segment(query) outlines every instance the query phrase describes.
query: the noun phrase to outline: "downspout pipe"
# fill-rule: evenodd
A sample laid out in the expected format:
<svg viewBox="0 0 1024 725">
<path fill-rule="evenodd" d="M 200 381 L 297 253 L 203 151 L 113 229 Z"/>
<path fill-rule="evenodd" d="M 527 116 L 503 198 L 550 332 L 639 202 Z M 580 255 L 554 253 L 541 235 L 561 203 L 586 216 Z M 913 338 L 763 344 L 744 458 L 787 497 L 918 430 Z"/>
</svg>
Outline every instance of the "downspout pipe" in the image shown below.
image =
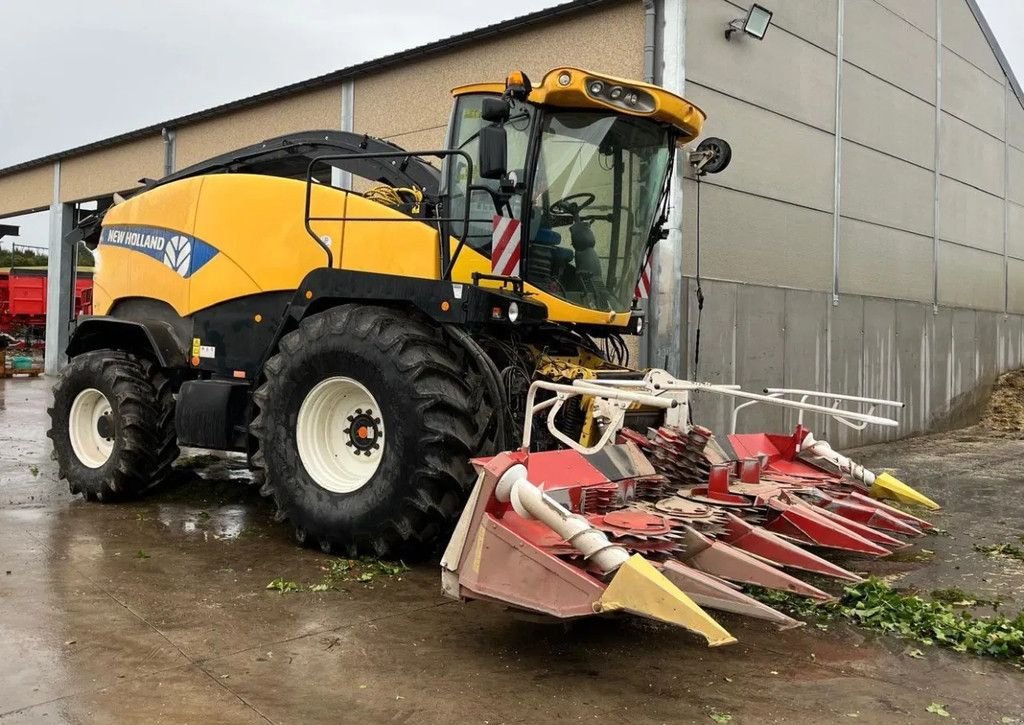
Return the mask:
<svg viewBox="0 0 1024 725">
<path fill-rule="evenodd" d="M 643 80 L 647 83 L 654 83 L 655 77 L 655 47 L 657 12 L 655 0 L 643 0 L 644 18 Z"/>
</svg>

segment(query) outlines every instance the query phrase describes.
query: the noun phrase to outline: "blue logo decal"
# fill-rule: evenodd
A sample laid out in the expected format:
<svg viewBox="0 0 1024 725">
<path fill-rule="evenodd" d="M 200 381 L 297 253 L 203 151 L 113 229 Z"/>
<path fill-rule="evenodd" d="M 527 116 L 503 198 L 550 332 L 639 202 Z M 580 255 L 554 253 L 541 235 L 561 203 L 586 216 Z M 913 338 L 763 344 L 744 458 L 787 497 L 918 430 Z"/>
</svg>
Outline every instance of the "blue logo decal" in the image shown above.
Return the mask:
<svg viewBox="0 0 1024 725">
<path fill-rule="evenodd" d="M 125 248 L 142 253 L 161 262 L 182 277 L 187 279 L 218 254 L 218 250 L 211 245 L 195 237 L 178 232 L 159 228 L 138 226 L 104 227 L 100 239 L 100 244 Z"/>
</svg>

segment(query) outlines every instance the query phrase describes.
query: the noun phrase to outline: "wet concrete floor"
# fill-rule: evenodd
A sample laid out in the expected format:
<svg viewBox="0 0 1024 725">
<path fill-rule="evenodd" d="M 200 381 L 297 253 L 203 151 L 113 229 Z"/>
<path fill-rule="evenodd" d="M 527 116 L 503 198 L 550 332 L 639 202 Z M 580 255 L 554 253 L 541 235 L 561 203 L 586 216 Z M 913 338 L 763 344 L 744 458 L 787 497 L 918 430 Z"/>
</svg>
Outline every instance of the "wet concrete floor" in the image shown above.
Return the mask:
<svg viewBox="0 0 1024 725">
<path fill-rule="evenodd" d="M 545 723 L 559 721 L 643 723 L 730 722 L 735 723 L 935 723 L 943 720 L 926 709 L 937 701 L 962 723 L 1024 723 L 1024 673 L 1011 665 L 874 635 L 839 623 L 779 633 L 756 622 L 720 615 L 741 644 L 711 651 L 685 633 L 633 620 L 590 620 L 570 628 L 519 621 L 495 606 L 449 602 L 440 596 L 436 564 L 420 564 L 399 577 L 346 583 L 343 591 L 281 593 L 265 588 L 276 577 L 308 585 L 321 580 L 331 558 L 293 545 L 286 526 L 273 523 L 271 507 L 250 487 L 237 459 L 187 458 L 178 480 L 138 502 L 108 506 L 84 503 L 56 480 L 46 432 L 47 380 L 0 380 L 0 724 L 138 722 L 248 723 L 259 722 Z M 971 430 L 864 449 L 864 463 L 893 466 L 905 480 L 948 505 L 935 521 L 953 536 L 929 537 L 893 561 L 869 565 L 923 591 L 951 586 L 1005 599 L 1004 611 L 1015 612 L 1024 602 L 1024 564 L 990 558 L 973 550 L 976 543 L 1015 541 L 1024 531 L 1024 440 L 993 439 Z M 865 571 L 864 561 L 843 563 Z M 908 655 L 920 647 L 922 660 Z"/>
</svg>

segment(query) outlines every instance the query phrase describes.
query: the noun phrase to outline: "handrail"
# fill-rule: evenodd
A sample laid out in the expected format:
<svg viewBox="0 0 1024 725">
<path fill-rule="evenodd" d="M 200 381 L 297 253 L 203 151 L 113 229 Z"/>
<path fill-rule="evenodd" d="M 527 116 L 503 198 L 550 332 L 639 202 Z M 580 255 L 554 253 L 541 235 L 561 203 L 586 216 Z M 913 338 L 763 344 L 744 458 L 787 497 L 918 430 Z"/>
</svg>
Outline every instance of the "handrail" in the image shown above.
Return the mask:
<svg viewBox="0 0 1024 725">
<path fill-rule="evenodd" d="M 316 234 L 311 225 L 311 221 L 383 221 L 387 222 L 408 221 L 424 221 L 416 218 L 402 219 L 383 217 L 310 217 L 313 182 L 313 169 L 316 164 L 331 161 L 341 161 L 355 159 L 384 158 L 404 158 L 424 156 L 433 156 L 437 158 L 458 155 L 463 157 L 467 164 L 467 190 L 473 181 L 473 159 L 467 152 L 457 149 L 438 149 L 440 150 L 334 154 L 323 155 L 312 158 L 307 166 L 304 217 L 306 231 L 324 250 L 327 256 L 327 267 L 333 268 L 333 250 Z M 466 203 L 462 217 L 431 217 L 426 221 L 437 222 L 462 222 L 464 230 L 468 229 L 470 218 L 470 204 Z M 442 279 L 449 279 L 454 262 L 465 243 L 465 231 L 456 249 L 453 261 L 442 268 Z M 440 241 L 442 250 L 447 242 L 443 237 Z"/>
<path fill-rule="evenodd" d="M 805 410 L 826 414 L 841 424 L 856 431 L 864 430 L 870 421 L 858 416 L 872 416 L 877 407 L 893 407 L 902 408 L 906 405 L 900 401 L 812 390 L 765 387 L 764 391 L 773 404 L 786 406 L 784 402 L 796 402 L 809 406 L 807 399 L 821 399 L 834 401 L 830 407 L 816 406 L 818 410 L 808 407 L 799 409 L 797 424 L 802 426 Z M 768 400 L 752 400 L 734 407 L 730 417 L 730 433 L 736 433 L 739 412 L 743 409 Z M 857 412 L 840 409 L 841 402 L 869 404 L 867 411 Z M 799 401 L 790 401 L 782 396 L 800 396 Z"/>
</svg>

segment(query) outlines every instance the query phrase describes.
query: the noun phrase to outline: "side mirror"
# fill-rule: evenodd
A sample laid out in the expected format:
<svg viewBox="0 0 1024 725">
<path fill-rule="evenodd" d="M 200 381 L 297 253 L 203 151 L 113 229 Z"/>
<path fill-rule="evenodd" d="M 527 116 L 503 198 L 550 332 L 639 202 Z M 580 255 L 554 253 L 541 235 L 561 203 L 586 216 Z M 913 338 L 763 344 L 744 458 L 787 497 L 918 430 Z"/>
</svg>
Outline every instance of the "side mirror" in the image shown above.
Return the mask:
<svg viewBox="0 0 1024 725">
<path fill-rule="evenodd" d="M 507 172 L 507 138 L 505 128 L 501 126 L 484 126 L 479 133 L 479 177 L 486 179 L 502 179 Z"/>
<path fill-rule="evenodd" d="M 485 121 L 491 123 L 504 123 L 510 117 L 511 111 L 511 105 L 506 99 L 501 98 L 486 97 L 482 99 L 481 114 L 481 118 Z"/>
</svg>

